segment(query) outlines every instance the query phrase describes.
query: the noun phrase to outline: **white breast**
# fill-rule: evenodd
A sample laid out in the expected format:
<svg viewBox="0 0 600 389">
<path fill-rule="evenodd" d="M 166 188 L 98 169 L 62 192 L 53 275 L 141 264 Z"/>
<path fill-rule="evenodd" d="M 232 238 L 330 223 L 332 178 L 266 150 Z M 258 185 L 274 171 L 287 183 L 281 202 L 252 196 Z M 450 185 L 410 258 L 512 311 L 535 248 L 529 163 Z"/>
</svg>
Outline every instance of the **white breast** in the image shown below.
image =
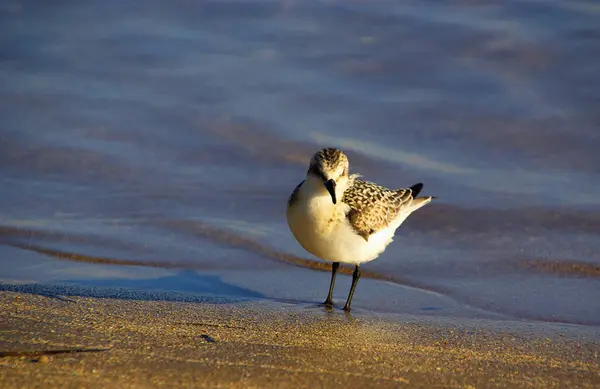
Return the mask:
<svg viewBox="0 0 600 389">
<path fill-rule="evenodd" d="M 346 219 L 347 205 L 341 202 L 334 205 L 328 193 L 314 190 L 310 184 L 305 183 L 300 189 L 294 203 L 288 207 L 286 215 L 289 227 L 295 237 L 305 250 L 323 260 L 334 262 L 341 262 L 353 264 L 359 264 L 375 259 L 392 240 L 395 230 L 400 223 L 371 235 L 367 241 L 362 237 L 357 235 Z"/>
</svg>

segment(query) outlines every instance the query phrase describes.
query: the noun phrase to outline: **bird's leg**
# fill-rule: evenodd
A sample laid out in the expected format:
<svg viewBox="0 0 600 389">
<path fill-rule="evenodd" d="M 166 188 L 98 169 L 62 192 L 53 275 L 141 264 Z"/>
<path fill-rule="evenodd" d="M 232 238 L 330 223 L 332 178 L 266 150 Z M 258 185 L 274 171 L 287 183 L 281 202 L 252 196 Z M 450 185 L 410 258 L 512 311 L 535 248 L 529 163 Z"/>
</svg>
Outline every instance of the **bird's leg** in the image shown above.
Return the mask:
<svg viewBox="0 0 600 389">
<path fill-rule="evenodd" d="M 332 273 L 330 286 L 328 295 L 326 300 L 323 304 L 327 307 L 331 307 L 333 306 L 332 295 L 333 293 L 336 276 L 336 274 L 340 264 L 339 262 L 333 262 L 332 265 Z"/>
<path fill-rule="evenodd" d="M 347 301 L 343 309 L 346 311 L 350 311 L 351 300 L 352 300 L 355 290 L 356 286 L 361 274 L 359 265 L 356 265 L 355 269 L 353 273 L 353 276 L 351 288 L 349 293 Z"/>
</svg>

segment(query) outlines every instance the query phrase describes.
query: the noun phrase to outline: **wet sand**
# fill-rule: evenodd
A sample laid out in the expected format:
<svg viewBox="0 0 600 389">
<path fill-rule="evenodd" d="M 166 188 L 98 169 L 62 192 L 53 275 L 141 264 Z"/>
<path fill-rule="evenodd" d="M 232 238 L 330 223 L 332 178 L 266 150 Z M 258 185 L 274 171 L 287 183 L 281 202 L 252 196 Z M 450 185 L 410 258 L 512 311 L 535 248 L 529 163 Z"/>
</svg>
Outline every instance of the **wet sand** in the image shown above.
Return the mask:
<svg viewBox="0 0 600 389">
<path fill-rule="evenodd" d="M 4 388 L 37 387 L 105 387 L 109 388 L 186 387 L 264 388 L 269 387 L 334 387 L 357 388 L 370 387 L 477 388 L 566 388 L 591 388 L 600 386 L 599 333 L 594 327 L 525 322 L 423 317 L 407 315 L 388 315 L 359 312 L 347 315 L 338 310 L 328 311 L 316 306 L 267 302 L 263 300 L 251 302 L 208 301 L 189 302 L 163 301 L 165 297 L 155 293 L 154 300 L 136 300 L 134 294 L 122 299 L 50 296 L 27 293 L 1 292 L 0 297 L 0 320 L 3 324 L 0 334 L 0 386 Z"/>
</svg>

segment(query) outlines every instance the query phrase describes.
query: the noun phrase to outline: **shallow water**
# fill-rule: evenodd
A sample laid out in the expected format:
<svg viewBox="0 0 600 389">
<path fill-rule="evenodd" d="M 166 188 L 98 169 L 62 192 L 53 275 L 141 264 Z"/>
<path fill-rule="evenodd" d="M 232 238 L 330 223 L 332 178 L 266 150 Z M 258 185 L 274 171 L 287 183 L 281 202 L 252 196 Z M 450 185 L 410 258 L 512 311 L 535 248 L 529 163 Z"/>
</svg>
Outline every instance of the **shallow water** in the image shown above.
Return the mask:
<svg viewBox="0 0 600 389">
<path fill-rule="evenodd" d="M 287 196 L 303 177 L 311 154 L 322 146 L 337 146 L 347 151 L 354 171 L 389 187 L 401 187 L 424 181 L 424 194 L 440 196 L 435 203 L 410 216 L 382 257 L 367 265 L 353 304 L 354 309 L 452 316 L 489 316 L 600 325 L 600 74 L 596 63 L 600 55 L 600 7 L 593 2 L 516 1 L 496 2 L 360 2 L 356 1 L 148 2 L 124 5 L 120 2 L 48 2 L 8 0 L 0 8 L 0 272 L 0 290 L 55 283 L 183 292 L 311 304 L 325 298 L 329 279 L 327 269 L 302 250 L 287 228 L 284 209 Z M 337 284 L 336 302 L 344 302 L 350 281 L 346 277 Z"/>
</svg>

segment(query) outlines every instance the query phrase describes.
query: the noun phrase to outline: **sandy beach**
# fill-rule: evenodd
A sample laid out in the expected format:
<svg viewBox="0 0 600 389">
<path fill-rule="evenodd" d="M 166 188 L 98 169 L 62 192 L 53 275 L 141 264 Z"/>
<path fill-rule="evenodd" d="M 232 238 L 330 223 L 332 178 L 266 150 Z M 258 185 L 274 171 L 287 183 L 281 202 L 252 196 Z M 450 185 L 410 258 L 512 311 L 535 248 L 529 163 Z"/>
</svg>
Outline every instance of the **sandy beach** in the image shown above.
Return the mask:
<svg viewBox="0 0 600 389">
<path fill-rule="evenodd" d="M 345 314 L 338 309 L 329 312 L 318 306 L 263 302 L 163 302 L 160 294 L 152 296 L 158 301 L 131 299 L 111 299 L 76 297 L 41 296 L 33 293 L 1 292 L 0 297 L 0 372 L 0 388 L 61 388 L 80 387 L 129 388 L 177 387 L 236 388 L 362 388 L 366 387 L 449 388 L 592 388 L 600 386 L 600 369 L 598 333 L 593 327 L 541 323 L 416 317 L 407 315 Z"/>
</svg>

